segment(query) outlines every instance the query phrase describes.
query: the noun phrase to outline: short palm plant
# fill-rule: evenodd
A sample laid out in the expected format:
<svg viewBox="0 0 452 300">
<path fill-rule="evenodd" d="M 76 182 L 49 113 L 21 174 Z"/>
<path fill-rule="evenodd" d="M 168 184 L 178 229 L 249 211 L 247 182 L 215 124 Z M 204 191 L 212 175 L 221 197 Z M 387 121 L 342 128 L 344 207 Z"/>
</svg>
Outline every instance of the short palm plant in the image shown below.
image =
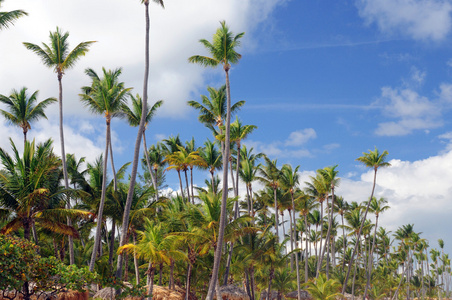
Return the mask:
<svg viewBox="0 0 452 300">
<path fill-rule="evenodd" d="M 312 280 L 306 283 L 305 286 L 306 289 L 314 300 L 322 300 L 335 299 L 342 294 L 339 292 L 341 288 L 341 284 L 337 280 L 333 279 L 327 279 L 325 274 L 319 274 L 318 278 Z"/>
</svg>

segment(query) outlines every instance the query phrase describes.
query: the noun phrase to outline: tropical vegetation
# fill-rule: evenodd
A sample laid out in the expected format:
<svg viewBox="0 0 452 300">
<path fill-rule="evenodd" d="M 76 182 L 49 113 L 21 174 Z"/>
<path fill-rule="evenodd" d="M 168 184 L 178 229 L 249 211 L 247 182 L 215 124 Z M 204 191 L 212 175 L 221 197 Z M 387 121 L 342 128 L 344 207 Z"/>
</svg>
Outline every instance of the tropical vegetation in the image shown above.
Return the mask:
<svg viewBox="0 0 452 300">
<path fill-rule="evenodd" d="M 259 129 L 254 125 L 244 125 L 239 110 L 247 105 L 244 100 L 234 102 L 231 98 L 229 75 L 232 65 L 239 63 L 241 56 L 238 52 L 244 33 L 234 34 L 222 20 L 211 41 L 200 39 L 208 54 L 190 56 L 187 61 L 206 67 L 222 66 L 225 76 L 225 85 L 207 88 L 208 96 L 200 95 L 201 101 L 188 100 L 186 104 L 199 113 L 198 120 L 212 132 L 212 139 L 182 141 L 178 135 L 168 137 L 148 146 L 146 140 L 146 129 L 152 127 L 152 120 L 165 101 L 148 102 L 149 50 L 149 0 L 144 0 L 146 25 L 144 89 L 141 97 L 119 79 L 122 69 L 103 69 L 99 74 L 89 67 L 85 72 L 91 83 L 80 88 L 80 103 L 93 113 L 105 117 L 105 150 L 100 157 L 77 158 L 77 153 L 65 154 L 64 145 L 62 105 L 62 77 L 89 49 L 94 42 L 83 42 L 70 51 L 68 44 L 69 33 L 58 28 L 50 34 L 51 43 L 40 46 L 30 43 L 23 44 L 40 57 L 44 65 L 55 70 L 59 85 L 59 110 L 61 154 L 55 154 L 51 138 L 41 143 L 26 138 L 32 123 L 47 117 L 44 110 L 57 99 L 52 97 L 37 102 L 38 91 L 28 95 L 25 87 L 0 98 L 6 108 L 0 112 L 5 120 L 21 128 L 24 135 L 23 148 L 10 138 L 11 149 L 0 149 L 0 288 L 6 298 L 11 290 L 27 299 L 39 291 L 90 288 L 94 282 L 98 288 L 113 287 L 120 292 L 124 282 L 130 282 L 151 297 L 155 286 L 182 287 L 186 298 L 221 298 L 219 286 L 231 284 L 241 287 L 252 300 L 273 295 L 281 299 L 292 292 L 300 300 L 304 289 L 315 299 L 331 299 L 349 295 L 372 298 L 450 298 L 451 270 L 449 255 L 444 252 L 444 240 L 427 241 L 415 224 L 400 224 L 393 233 L 380 225 L 379 217 L 390 209 L 391 198 L 378 198 L 377 171 L 390 167 L 388 151 L 375 148 L 364 153 L 355 160 L 373 171 L 373 182 L 368 194 L 362 195 L 363 203 L 349 201 L 340 194 L 340 165 L 324 166 L 306 177 L 302 176 L 302 165 L 278 164 L 277 159 L 246 146 L 245 139 Z M 130 126 L 137 127 L 137 139 L 131 160 L 116 170 L 110 127 L 113 118 L 125 119 Z M 0 29 L 4 29 L 25 12 L 18 11 L 11 14 L 0 12 Z M 177 186 L 167 186 L 166 174 L 177 174 L 179 181 Z M 201 185 L 194 184 L 201 175 L 208 179 Z M 29 284 L 32 280 L 38 286 L 30 291 Z M 162 0 L 154 2 L 163 7 Z M 144 153 L 140 156 L 142 140 Z"/>
</svg>

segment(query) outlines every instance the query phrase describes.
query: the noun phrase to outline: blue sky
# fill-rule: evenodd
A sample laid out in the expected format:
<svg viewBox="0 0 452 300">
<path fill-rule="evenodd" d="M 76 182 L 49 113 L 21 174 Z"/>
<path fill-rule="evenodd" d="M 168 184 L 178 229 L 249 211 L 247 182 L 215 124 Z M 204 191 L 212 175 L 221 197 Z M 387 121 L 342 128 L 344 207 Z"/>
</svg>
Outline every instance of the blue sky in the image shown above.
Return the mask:
<svg viewBox="0 0 452 300">
<path fill-rule="evenodd" d="M 215 0 L 167 0 L 165 10 L 151 3 L 151 56 L 150 103 L 161 98 L 166 102 L 150 125 L 147 135 L 149 145 L 169 136 L 180 134 L 183 141 L 195 138 L 199 146 L 212 134 L 197 121 L 197 112 L 185 105 L 188 100 L 199 100 L 208 85 L 218 87 L 225 81 L 221 70 L 207 70 L 187 62 L 188 56 L 205 53 L 198 40 L 202 38 L 210 39 L 221 21 L 225 19 L 234 33 L 246 32 L 239 51 L 244 57 L 231 71 L 231 89 L 233 101 L 245 100 L 246 104 L 238 115 L 245 124 L 252 124 L 259 127 L 244 143 L 283 164 L 301 165 L 303 179 L 307 179 L 317 168 L 338 164 L 342 183 L 337 192 L 350 201 L 365 201 L 370 193 L 372 175 L 354 160 L 369 149 L 388 150 L 392 167 L 381 171 L 378 180 L 377 197 L 386 196 L 392 209 L 382 217 L 382 224 L 391 230 L 408 223 L 415 223 L 415 230 L 422 231 L 435 248 L 438 237 L 445 239 L 447 248 L 452 250 L 452 239 L 446 228 L 452 226 L 450 196 L 452 189 L 452 135 L 451 124 L 452 84 L 451 1 L 389 0 L 318 1 L 236 0 L 225 1 Z M 92 161 L 103 150 L 105 124 L 101 117 L 90 115 L 77 98 L 81 87 L 90 83 L 83 70 L 90 67 L 100 72 L 101 68 L 123 67 L 123 81 L 137 93 L 142 93 L 144 17 L 142 5 L 137 1 L 101 0 L 95 1 L 81 0 L 77 4 L 55 0 L 5 0 L 3 10 L 22 8 L 30 15 L 18 21 L 14 27 L 0 32 L 0 94 L 9 94 L 11 89 L 26 86 L 31 90 L 40 90 L 41 99 L 57 95 L 57 77 L 42 65 L 37 57 L 22 46 L 23 41 L 36 43 L 47 42 L 49 31 L 58 26 L 70 32 L 70 45 L 89 40 L 98 41 L 86 56 L 64 75 L 65 127 L 67 150 Z M 112 124 L 116 160 L 118 165 L 131 160 L 137 130 L 129 128 L 124 121 L 115 120 Z M 49 120 L 34 125 L 28 137 L 43 140 L 51 136 L 55 139 L 55 150 L 59 152 L 56 105 L 48 110 Z M 22 139 L 20 131 L 0 122 L 0 147 L 9 148 L 8 136 L 18 142 Z M 168 173 L 169 187 L 178 188 L 177 178 Z M 209 174 L 198 173 L 195 181 L 200 185 Z M 435 222 L 442 217 L 442 224 Z"/>
</svg>

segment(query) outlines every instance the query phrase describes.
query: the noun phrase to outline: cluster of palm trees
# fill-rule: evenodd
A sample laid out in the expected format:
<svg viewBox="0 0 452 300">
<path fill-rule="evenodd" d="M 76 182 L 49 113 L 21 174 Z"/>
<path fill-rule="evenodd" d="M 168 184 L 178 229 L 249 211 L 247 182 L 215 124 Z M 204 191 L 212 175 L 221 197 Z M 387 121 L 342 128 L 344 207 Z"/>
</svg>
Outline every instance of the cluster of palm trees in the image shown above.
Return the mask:
<svg viewBox="0 0 452 300">
<path fill-rule="evenodd" d="M 149 69 L 149 0 L 144 0 L 146 23 L 145 76 L 143 94 L 132 95 L 130 87 L 120 80 L 121 69 L 96 71 L 92 69 L 84 70 L 92 84 L 81 88 L 79 99 L 91 112 L 104 116 L 106 123 L 106 140 L 104 153 L 98 158 L 77 158 L 75 154 L 66 154 L 64 148 L 62 101 L 62 77 L 89 49 L 94 42 L 82 42 L 70 51 L 68 44 L 69 33 L 58 30 L 50 33 L 50 43 L 40 46 L 30 43 L 23 44 L 40 57 L 44 65 L 56 71 L 59 87 L 59 97 L 38 101 L 38 90 L 29 95 L 26 87 L 0 98 L 6 109 L 0 111 L 6 120 L 22 129 L 24 136 L 23 153 L 11 139 L 11 150 L 0 149 L 0 233 L 19 235 L 40 245 L 41 256 L 54 256 L 69 264 L 88 267 L 105 278 L 114 278 L 146 286 L 151 296 L 154 284 L 185 287 L 187 299 L 192 295 L 219 299 L 219 285 L 234 284 L 244 288 L 251 300 L 265 294 L 269 300 L 275 292 L 278 298 L 291 291 L 297 291 L 298 300 L 304 287 L 319 300 L 345 293 L 376 299 L 384 297 L 449 297 L 451 278 L 450 260 L 444 250 L 444 242 L 439 240 L 439 250 L 431 248 L 411 224 L 401 226 L 392 234 L 378 224 L 379 216 L 389 209 L 387 199 L 374 197 L 378 170 L 389 165 L 386 151 L 370 150 L 356 160 L 375 171 L 373 184 L 369 199 L 362 203 L 349 203 L 337 193 L 340 183 L 338 165 L 321 168 L 305 182 L 301 182 L 300 166 L 283 165 L 241 143 L 258 127 L 243 124 L 238 114 L 245 101 L 231 103 L 229 73 L 232 64 L 237 63 L 241 57 L 236 50 L 244 33 L 234 35 L 223 21 L 213 37 L 213 41 L 200 40 L 211 56 L 194 55 L 188 61 L 210 67 L 222 66 L 225 73 L 225 86 L 207 88 L 208 95 L 201 95 L 201 101 L 188 101 L 188 105 L 199 112 L 199 119 L 214 135 L 198 147 L 194 138 L 184 142 L 177 136 L 172 136 L 148 147 L 146 140 L 146 129 L 164 101 L 160 100 L 148 108 L 147 85 Z M 133 161 L 117 168 L 114 163 L 110 126 L 113 118 L 121 118 L 138 128 Z M 59 104 L 61 155 L 54 154 L 51 139 L 39 144 L 26 139 L 32 123 L 46 117 L 45 109 L 57 100 Z M 0 30 L 27 13 L 22 11 L 0 12 Z M 165 174 L 175 171 L 179 179 L 179 187 L 166 188 Z M 202 187 L 196 186 L 194 177 L 204 173 L 209 178 Z M 144 154 L 140 160 L 141 141 Z M 140 163 L 142 171 L 136 180 Z M 107 173 L 110 158 L 111 173 Z M 155 2 L 163 7 L 162 0 Z"/>
</svg>

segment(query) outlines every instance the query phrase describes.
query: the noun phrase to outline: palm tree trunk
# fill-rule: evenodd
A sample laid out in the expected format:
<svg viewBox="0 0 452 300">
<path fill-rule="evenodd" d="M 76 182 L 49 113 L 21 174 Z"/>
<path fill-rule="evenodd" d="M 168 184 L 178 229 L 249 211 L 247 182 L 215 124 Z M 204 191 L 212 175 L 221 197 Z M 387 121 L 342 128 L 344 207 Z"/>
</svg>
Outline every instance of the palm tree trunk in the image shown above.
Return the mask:
<svg viewBox="0 0 452 300">
<path fill-rule="evenodd" d="M 190 187 L 188 183 L 188 181 L 187 170 L 184 170 L 185 179 L 186 183 L 187 197 L 189 203 L 191 198 L 190 195 Z M 194 205 L 194 202 L 193 203 Z"/>
<path fill-rule="evenodd" d="M 180 170 L 177 170 L 179 180 L 180 184 L 181 193 L 183 201 L 185 201 L 184 192 L 183 186 L 182 184 L 182 180 L 180 174 Z M 191 199 L 188 199 L 188 203 L 190 200 Z"/>
<path fill-rule="evenodd" d="M 321 201 L 321 207 L 320 211 L 321 213 L 320 222 L 321 220 L 320 228 L 321 226 L 320 239 L 319 252 L 317 258 L 316 256 L 317 263 L 316 278 L 318 278 L 321 267 L 322 261 L 321 253 L 322 254 L 323 235 L 323 201 Z M 316 252 L 317 254 L 317 251 Z"/>
<path fill-rule="evenodd" d="M 369 255 L 368 266 L 367 281 L 365 290 L 364 295 L 364 297 L 366 297 L 369 289 L 370 287 L 370 281 L 372 272 L 373 264 L 373 254 L 375 246 L 376 236 L 377 229 L 378 225 L 378 214 L 376 217 L 376 223 L 375 225 L 373 239 L 371 249 Z"/>
<path fill-rule="evenodd" d="M 136 252 L 135 248 L 133 254 L 134 262 L 135 276 L 136 280 L 136 284 L 138 287 L 140 280 L 139 269 L 137 255 L 136 256 Z M 132 233 L 133 240 L 133 244 L 136 245 L 136 233 L 134 230 Z"/>
<path fill-rule="evenodd" d="M 229 159 L 230 174 L 231 178 L 232 185 L 233 187 L 234 195 L 238 195 L 238 186 L 236 186 L 235 181 L 234 175 L 233 173 L 232 156 L 230 156 Z"/>
<path fill-rule="evenodd" d="M 367 217 L 367 214 L 369 210 L 370 204 L 374 194 L 376 182 L 376 179 L 377 169 L 374 169 L 374 177 L 372 190 L 371 195 L 368 202 L 365 213 L 364 213 L 360 228 L 358 234 L 357 239 L 351 258 L 346 277 L 344 283 L 342 291 L 342 294 L 346 293 L 345 292 L 351 269 L 351 266 L 353 263 L 354 258 L 359 244 L 360 238 L 365 221 Z"/>
<path fill-rule="evenodd" d="M 110 153 L 110 159 L 113 176 L 114 188 L 115 193 L 117 190 L 117 180 L 115 168 L 114 163 L 113 152 L 111 140 L 110 141 L 109 145 Z"/>
<path fill-rule="evenodd" d="M 154 274 L 155 268 L 152 262 L 150 260 L 149 265 L 147 278 L 148 292 L 147 290 L 148 296 L 148 300 L 152 300 L 153 286 L 154 278 Z"/>
<path fill-rule="evenodd" d="M 279 224 L 278 207 L 277 202 L 277 190 L 274 186 L 273 190 L 274 194 L 274 200 L 275 218 L 275 229 L 276 239 L 279 244 L 279 238 L 278 228 Z"/>
<path fill-rule="evenodd" d="M 191 189 L 192 202 L 194 205 L 194 190 L 193 185 L 194 187 L 193 182 L 193 166 L 191 166 L 190 169 L 190 177 L 191 185 L 190 183 Z"/>
<path fill-rule="evenodd" d="M 159 266 L 159 283 L 158 281 L 159 286 L 162 286 L 162 282 L 163 270 L 163 263 L 160 263 Z"/>
<path fill-rule="evenodd" d="M 112 226 L 111 235 L 109 251 L 109 259 L 108 263 L 112 268 L 113 266 L 113 262 L 114 250 L 115 232 L 116 223 L 114 219 L 112 221 Z"/>
<path fill-rule="evenodd" d="M 127 232 L 129 222 L 130 212 L 138 167 L 139 157 L 142 135 L 146 119 L 146 114 L 142 112 L 142 114 L 135 144 L 133 161 L 129 184 L 129 188 L 125 207 L 123 217 L 121 238 L 119 247 L 125 245 L 125 239 Z M 143 90 L 143 100 L 142 111 L 147 113 L 148 86 L 149 68 L 149 31 L 150 27 L 149 8 L 149 2 L 144 0 L 145 10 L 146 29 L 145 32 L 145 66 Z M 115 273 L 117 279 L 121 279 L 123 259 L 123 254 L 119 254 L 118 256 L 116 274 Z"/>
<path fill-rule="evenodd" d="M 307 221 L 307 214 L 304 214 L 304 219 L 306 235 L 305 242 L 305 283 L 309 282 L 308 281 L 308 236 L 307 232 L 309 232 Z"/>
<path fill-rule="evenodd" d="M 271 294 L 271 287 L 272 281 L 274 274 L 274 270 L 273 265 L 270 270 L 268 286 L 267 293 L 267 300 L 272 299 Z"/>
<path fill-rule="evenodd" d="M 38 245 L 38 238 L 36 228 L 34 220 L 32 223 L 32 228 L 31 228 L 32 230 L 33 238 L 36 245 Z"/>
<path fill-rule="evenodd" d="M 157 183 L 156 176 L 153 174 L 150 162 L 148 150 L 146 142 L 145 131 L 144 129 L 142 135 L 143 141 L 143 145 L 145 156 L 146 164 L 148 168 L 149 174 L 150 172 L 151 179 L 155 192 L 156 197 L 156 201 L 158 201 L 159 200 Z"/>
<path fill-rule="evenodd" d="M 222 198 L 220 218 L 218 238 L 218 242 L 215 253 L 211 279 L 210 280 L 208 292 L 205 300 L 212 300 L 215 287 L 217 282 L 222 253 L 224 234 L 226 223 L 226 216 L 227 212 L 226 207 L 228 195 L 228 182 L 227 178 L 228 174 L 228 161 L 230 149 L 229 145 L 230 143 L 230 127 L 231 105 L 230 89 L 229 76 L 229 66 L 225 65 L 226 82 L 227 100 L 227 110 L 226 123 L 225 130 L 226 128 L 223 156 L 223 175 Z"/>
<path fill-rule="evenodd" d="M 174 263 L 175 265 L 174 259 L 171 258 L 170 261 L 170 270 L 169 285 L 169 289 L 173 290 L 174 288 Z"/>
<path fill-rule="evenodd" d="M 343 239 L 343 255 L 342 270 L 343 272 L 345 269 L 345 253 L 347 245 L 346 244 L 346 239 L 344 223 L 344 216 L 345 215 L 341 214 L 342 223 Z"/>
<path fill-rule="evenodd" d="M 291 222 L 291 236 L 292 252 L 294 249 L 294 242 L 296 234 L 296 231 L 292 229 L 292 223 L 294 224 L 293 227 L 297 226 L 296 225 L 296 215 L 295 210 L 294 195 L 295 194 L 291 193 L 292 209 L 292 214 L 293 214 Z M 298 250 L 295 254 L 295 265 L 297 281 L 297 300 L 301 300 L 300 283 L 299 261 L 298 254 Z M 298 242 L 297 244 L 297 250 L 298 248 Z"/>
<path fill-rule="evenodd" d="M 101 239 L 101 230 L 102 224 L 103 210 L 105 202 L 106 192 L 107 170 L 108 157 L 110 138 L 111 140 L 110 125 L 110 120 L 107 118 L 106 141 L 105 153 L 103 161 L 103 175 L 102 186 L 101 199 L 98 212 L 97 219 L 97 223 L 95 239 L 93 250 L 89 267 L 90 272 L 94 272 L 94 266 L 96 258 L 97 250 L 99 248 Z M 123 227 L 127 228 L 126 224 L 123 223 Z"/>
<path fill-rule="evenodd" d="M 64 144 L 63 117 L 63 105 L 62 98 L 63 100 L 62 81 L 62 73 L 58 73 L 59 96 L 58 100 L 59 106 L 59 131 L 60 135 L 61 153 L 62 164 L 65 187 L 67 189 L 69 188 L 68 175 L 67 170 L 66 157 Z M 73 240 L 71 236 L 68 237 L 69 246 L 70 264 L 74 264 L 74 257 Z M 72 227 L 72 220 L 67 216 L 67 225 Z M 67 209 L 71 209 L 70 197 L 67 200 Z"/>
<path fill-rule="evenodd" d="M 186 286 L 186 291 L 185 300 L 189 300 L 190 288 L 190 283 L 191 275 L 192 265 L 189 261 L 187 273 Z"/>
</svg>

